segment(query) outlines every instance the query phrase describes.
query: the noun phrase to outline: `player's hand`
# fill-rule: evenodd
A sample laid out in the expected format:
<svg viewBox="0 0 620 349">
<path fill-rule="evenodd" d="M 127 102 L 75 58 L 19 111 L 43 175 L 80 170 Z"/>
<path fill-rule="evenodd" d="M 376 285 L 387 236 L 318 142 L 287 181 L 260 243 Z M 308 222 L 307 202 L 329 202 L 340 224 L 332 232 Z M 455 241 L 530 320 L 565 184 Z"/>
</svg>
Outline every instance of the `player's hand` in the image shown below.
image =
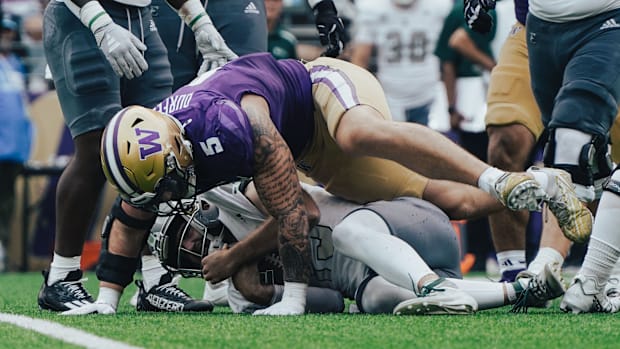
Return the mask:
<svg viewBox="0 0 620 349">
<path fill-rule="evenodd" d="M 146 45 L 129 31 L 113 22 L 111 22 L 95 30 L 94 34 L 97 44 L 103 53 L 117 75 L 129 79 L 141 76 L 143 72 L 148 69 L 148 65 L 142 53 L 147 49 Z"/>
<path fill-rule="evenodd" d="M 488 12 L 490 10 L 494 9 L 496 1 L 494 0 L 464 0 L 464 17 L 466 22 L 470 29 L 483 34 L 490 32 L 492 25 L 492 19 Z"/>
<path fill-rule="evenodd" d="M 300 303 L 291 302 L 290 300 L 286 299 L 265 308 L 254 311 L 253 315 L 269 315 L 282 316 L 299 315 L 303 315 L 305 311 L 305 305 Z"/>
<path fill-rule="evenodd" d="M 210 20 L 205 22 L 194 30 L 195 38 L 197 47 L 203 58 L 203 62 L 199 70 L 198 75 L 210 70 L 217 68 L 224 65 L 229 61 L 238 57 L 226 44 L 224 40 Z"/>
<path fill-rule="evenodd" d="M 321 56 L 336 57 L 343 51 L 345 44 L 345 30 L 342 20 L 338 17 L 336 8 L 332 0 L 323 0 L 314 7 L 315 22 L 319 35 L 320 44 L 327 47 Z"/>
<path fill-rule="evenodd" d="M 111 304 L 94 302 L 94 303 L 87 304 L 77 308 L 65 311 L 60 314 L 65 315 L 77 315 L 98 314 L 102 314 L 106 315 L 115 314 L 116 310 Z"/>
<path fill-rule="evenodd" d="M 232 276 L 238 269 L 237 259 L 233 257 L 226 244 L 222 249 L 211 252 L 205 257 L 202 260 L 202 273 L 204 279 L 213 283 L 218 283 Z"/>
</svg>

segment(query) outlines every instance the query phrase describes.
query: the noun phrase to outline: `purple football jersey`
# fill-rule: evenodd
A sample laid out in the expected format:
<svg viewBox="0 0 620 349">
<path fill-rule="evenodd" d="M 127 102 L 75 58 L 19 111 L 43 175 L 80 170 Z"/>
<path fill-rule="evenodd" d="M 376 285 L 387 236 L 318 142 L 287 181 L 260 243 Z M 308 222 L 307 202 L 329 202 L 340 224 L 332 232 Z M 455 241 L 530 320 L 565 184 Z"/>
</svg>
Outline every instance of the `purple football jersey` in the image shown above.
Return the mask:
<svg viewBox="0 0 620 349">
<path fill-rule="evenodd" d="M 253 132 L 247 116 L 240 106 L 240 101 L 245 94 L 255 94 L 263 97 L 268 102 L 271 119 L 291 150 L 294 157 L 298 157 L 312 137 L 314 131 L 313 110 L 314 106 L 310 78 L 306 69 L 300 61 L 290 59 L 277 61 L 268 53 L 258 53 L 243 56 L 229 63 L 212 73 L 208 73 L 194 80 L 157 105 L 154 109 L 175 116 L 184 126 L 187 139 L 192 143 L 198 191 L 203 192 L 217 185 L 235 180 L 239 177 L 252 177 L 254 168 L 253 147 Z"/>
</svg>

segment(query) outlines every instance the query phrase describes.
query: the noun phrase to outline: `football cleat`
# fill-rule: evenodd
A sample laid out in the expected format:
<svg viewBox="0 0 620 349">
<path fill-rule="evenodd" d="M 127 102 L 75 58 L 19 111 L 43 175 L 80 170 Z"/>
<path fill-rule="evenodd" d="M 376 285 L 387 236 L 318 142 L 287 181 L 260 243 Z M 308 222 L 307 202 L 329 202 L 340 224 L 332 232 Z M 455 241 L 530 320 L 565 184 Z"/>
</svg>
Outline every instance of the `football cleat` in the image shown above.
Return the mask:
<svg viewBox="0 0 620 349">
<path fill-rule="evenodd" d="M 587 241 L 592 231 L 593 217 L 591 212 L 578 198 L 576 193 L 569 173 L 561 169 L 529 167 L 528 172 L 543 172 L 548 175 L 551 184 L 555 184 L 557 188 L 556 194 L 548 198 L 548 205 L 550 210 L 556 217 L 564 235 L 572 241 L 581 243 Z"/>
<path fill-rule="evenodd" d="M 538 275 L 526 270 L 520 273 L 517 277 L 518 282 L 527 284 L 524 290 L 520 293 L 510 312 L 517 313 L 521 312 L 526 313 L 529 307 L 544 308 L 548 308 L 551 303 L 550 301 L 564 294 L 565 288 L 563 280 L 561 276 L 560 269 L 557 265 L 546 264 L 543 269 Z"/>
<path fill-rule="evenodd" d="M 443 278 L 439 278 L 424 285 L 420 291 L 417 298 L 413 298 L 402 302 L 395 306 L 393 310 L 393 315 L 466 315 L 475 313 L 478 309 L 478 305 L 475 299 L 463 291 L 456 288 L 456 286 Z"/>
<path fill-rule="evenodd" d="M 609 297 L 620 297 L 620 275 L 615 274 L 611 276 L 610 276 L 605 287 L 605 294 Z"/>
<path fill-rule="evenodd" d="M 576 275 L 571 285 L 566 292 L 560 305 L 560 309 L 565 312 L 570 312 L 574 314 L 583 313 L 617 313 L 620 309 L 620 297 L 608 297 L 604 291 L 604 285 L 599 285 L 594 278 L 581 275 Z"/>
<path fill-rule="evenodd" d="M 44 282 L 38 294 L 38 304 L 41 309 L 61 312 L 81 307 L 94 302 L 93 298 L 83 286 L 82 282 L 87 279 L 82 279 L 82 271 L 78 269 L 70 272 L 64 279 L 56 282 L 50 286 L 47 285 L 49 271 L 43 271 Z"/>
<path fill-rule="evenodd" d="M 152 287 L 147 293 L 141 280 L 136 280 L 135 282 L 139 290 L 138 298 L 136 307 L 137 311 L 158 312 L 211 312 L 215 306 L 211 302 L 204 300 L 194 300 L 184 291 L 178 287 L 170 273 L 162 275 L 159 285 Z"/>
<path fill-rule="evenodd" d="M 530 211 L 539 211 L 543 203 L 548 197 L 546 193 L 539 183 L 527 173 L 505 172 L 497 181 L 494 185 L 494 191 L 493 195 L 505 206 L 512 210 L 521 210 L 526 209 Z"/>
</svg>

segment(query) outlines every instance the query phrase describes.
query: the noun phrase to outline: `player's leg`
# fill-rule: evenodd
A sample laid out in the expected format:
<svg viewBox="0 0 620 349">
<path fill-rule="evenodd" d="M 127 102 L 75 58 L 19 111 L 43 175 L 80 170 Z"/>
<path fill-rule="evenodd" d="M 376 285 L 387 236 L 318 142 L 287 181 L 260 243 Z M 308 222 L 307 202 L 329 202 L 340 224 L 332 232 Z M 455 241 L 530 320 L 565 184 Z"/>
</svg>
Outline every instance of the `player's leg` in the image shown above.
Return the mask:
<svg viewBox="0 0 620 349">
<path fill-rule="evenodd" d="M 429 174 L 435 178 L 449 179 L 480 187 L 487 192 L 495 195 L 503 202 L 514 208 L 526 208 L 535 209 L 546 194 L 530 176 L 522 174 L 507 174 L 503 171 L 491 167 L 440 134 L 424 126 L 412 123 L 387 122 L 391 117 L 379 83 L 366 71 L 346 62 L 324 58 L 320 58 L 306 65 L 314 82 L 313 94 L 320 113 L 324 118 L 330 136 L 334 138 L 340 149 L 348 156 L 360 156 L 364 155 L 390 159 L 422 174 Z"/>
<path fill-rule="evenodd" d="M 267 52 L 267 46 L 268 30 L 266 24 L 266 14 L 265 5 L 263 0 L 252 1 L 242 0 L 209 0 L 207 10 L 215 25 L 231 50 L 239 56 L 259 52 Z M 248 4 L 254 4 L 253 8 Z"/>
<path fill-rule="evenodd" d="M 460 277 L 458 244 L 448 218 L 438 209 L 423 200 L 407 198 L 390 201 L 372 203 L 365 208 L 353 212 L 334 228 L 332 236 L 334 247 L 344 254 L 365 264 L 391 283 L 404 289 L 427 298 L 427 303 L 433 305 L 436 312 L 472 313 L 478 308 L 472 298 L 455 289 L 452 284 L 439 277 L 439 273 L 448 276 Z M 412 242 L 418 243 L 418 247 L 433 267 L 432 270 L 414 248 Z"/>
<path fill-rule="evenodd" d="M 75 155 L 59 179 L 56 196 L 56 230 L 54 256 L 48 273 L 44 273 L 45 281 L 39 294 L 39 304 L 42 308 L 57 311 L 67 310 L 72 307 L 93 301 L 89 294 L 81 285 L 80 257 L 87 232 L 93 217 L 105 179 L 102 172 L 99 157 L 100 136 L 106 122 L 121 107 L 120 103 L 119 80 L 99 50 L 92 34 L 67 8 L 63 3 L 51 2 L 46 9 L 44 19 L 45 31 L 44 44 L 47 60 L 51 70 L 65 119 L 74 139 Z"/>
<path fill-rule="evenodd" d="M 538 137 L 541 135 L 543 128 L 539 110 L 531 90 L 528 57 L 525 39 L 525 27 L 517 22 L 512 28 L 510 35 L 503 44 L 496 67 L 492 70 L 487 102 L 488 106 L 485 121 L 489 138 L 488 153 L 488 163 L 502 170 L 516 172 L 525 170 Z M 517 273 L 526 268 L 525 253 L 525 235 L 530 213 L 522 211 L 512 211 L 505 210 L 489 216 L 489 223 L 503 281 L 513 281 Z"/>
<path fill-rule="evenodd" d="M 620 256 L 620 234 L 617 234 L 617 227 L 620 222 L 620 172 L 616 169 L 613 173 L 602 195 L 598 208 L 597 213 L 584 262 L 565 295 L 560 306 L 562 310 L 576 313 L 599 312 L 617 312 L 620 308 L 617 297 L 608 297 L 605 293 L 605 286 Z"/>
<path fill-rule="evenodd" d="M 607 153 L 607 135 L 616 116 L 620 85 L 613 76 L 617 76 L 619 68 L 614 64 L 603 63 L 609 60 L 611 53 L 620 51 L 614 44 L 620 37 L 616 31 L 602 31 L 598 29 L 610 15 L 619 15 L 613 12 L 594 16 L 577 24 L 565 33 L 560 26 L 541 21 L 533 16 L 528 17 L 528 32 L 533 32 L 536 40 L 528 42 L 533 90 L 541 110 L 544 121 L 548 121 L 550 136 L 545 152 L 545 162 L 547 166 L 560 168 L 567 171 L 575 184 L 575 189 L 579 197 L 584 201 L 590 201 L 595 198 L 594 185 L 594 176 L 604 176 L 610 172 L 605 170 Z M 565 181 L 558 181 L 557 196 L 550 199 L 550 207 L 561 224 L 572 216 L 577 218 L 574 222 L 581 220 L 582 205 L 572 200 L 562 200 L 562 193 L 568 190 Z M 587 234 L 566 234 L 569 239 L 582 241 L 587 238 Z M 569 217 L 556 213 L 558 206 L 569 207 Z M 549 45 L 561 49 L 560 54 L 551 54 Z M 549 59 L 553 60 L 551 65 Z"/>
</svg>

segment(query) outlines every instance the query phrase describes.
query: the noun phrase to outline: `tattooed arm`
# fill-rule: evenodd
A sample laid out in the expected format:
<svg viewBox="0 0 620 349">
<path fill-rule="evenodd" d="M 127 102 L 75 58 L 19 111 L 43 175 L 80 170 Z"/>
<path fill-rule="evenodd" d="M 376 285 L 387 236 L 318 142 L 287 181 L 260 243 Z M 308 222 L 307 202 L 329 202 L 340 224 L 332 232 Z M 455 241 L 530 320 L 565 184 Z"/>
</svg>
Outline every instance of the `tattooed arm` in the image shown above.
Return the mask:
<svg viewBox="0 0 620 349">
<path fill-rule="evenodd" d="M 270 315 L 295 315 L 304 313 L 306 292 L 310 271 L 310 261 L 308 232 L 309 228 L 307 215 L 302 196 L 302 192 L 291 152 L 270 118 L 268 104 L 263 98 L 255 95 L 247 94 L 241 99 L 241 107 L 247 114 L 254 133 L 254 156 L 255 164 L 254 183 L 258 194 L 267 211 L 275 218 L 278 224 L 278 234 L 279 252 L 283 262 L 285 286 L 282 301 L 256 313 Z"/>
</svg>

